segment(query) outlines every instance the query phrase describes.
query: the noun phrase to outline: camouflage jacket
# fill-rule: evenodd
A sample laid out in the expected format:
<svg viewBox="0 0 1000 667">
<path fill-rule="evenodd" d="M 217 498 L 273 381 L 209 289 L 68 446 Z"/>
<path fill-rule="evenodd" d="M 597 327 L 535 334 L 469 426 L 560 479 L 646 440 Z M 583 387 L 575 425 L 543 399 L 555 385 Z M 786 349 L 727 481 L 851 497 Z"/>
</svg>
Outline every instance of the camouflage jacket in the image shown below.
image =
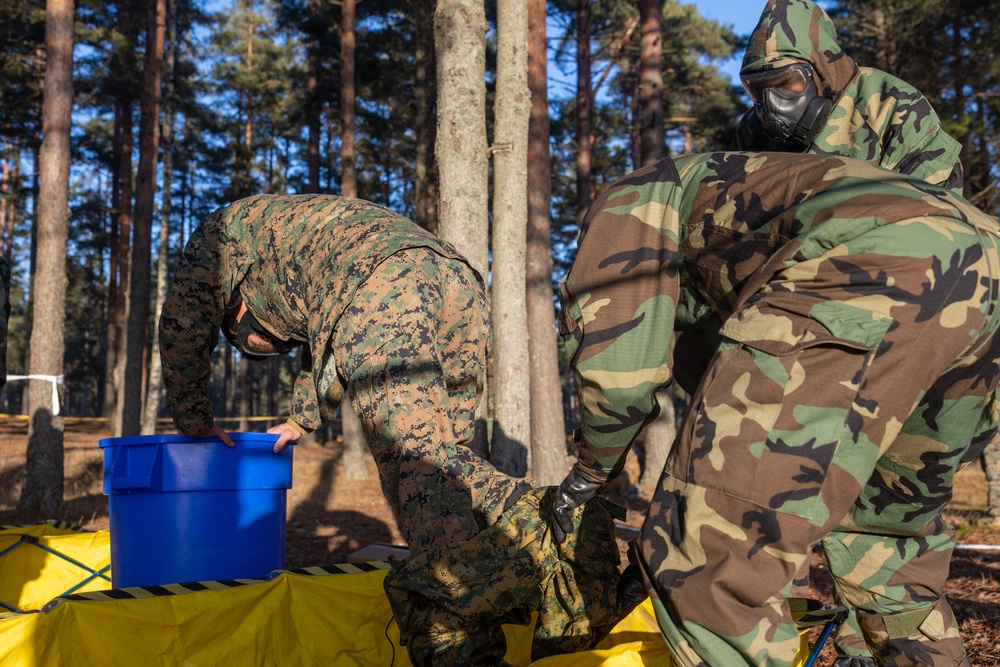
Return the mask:
<svg viewBox="0 0 1000 667">
<path fill-rule="evenodd" d="M 332 332 L 353 294 L 383 259 L 405 248 L 428 247 L 444 256 L 465 261 L 454 248 L 393 211 L 369 202 L 326 195 L 260 195 L 241 200 L 213 212 L 193 231 L 176 269 L 173 284 L 160 316 L 160 347 L 164 379 L 175 424 L 182 434 L 205 432 L 215 422 L 209 399 L 210 356 L 217 343 L 225 306 L 238 287 L 248 308 L 271 333 L 282 339 L 307 340 L 307 352 L 322 353 L 330 343 Z M 324 405 L 340 397 L 318 397 L 316 386 L 323 368 L 313 369 L 306 353 L 303 368 L 294 385 L 291 418 L 311 431 L 335 413 L 336 405 Z"/>
<path fill-rule="evenodd" d="M 721 336 L 770 348 L 789 344 L 782 336 L 792 336 L 778 319 L 765 331 L 743 326 L 737 314 L 779 274 L 792 275 L 795 267 L 880 226 L 926 216 L 950 217 L 995 234 L 998 222 L 947 190 L 846 157 L 783 153 L 717 153 L 666 159 L 626 176 L 609 187 L 592 206 L 581 225 L 578 256 L 561 286 L 560 334 L 569 363 L 580 374 L 582 395 L 581 464 L 598 481 L 617 474 L 636 435 L 656 414 L 654 393 L 673 379 L 692 392 Z M 861 344 L 884 331 L 887 313 L 858 313 L 858 308 L 832 301 L 801 314 L 794 294 L 775 294 L 772 289 L 767 302 L 818 321 L 832 337 Z"/>
<path fill-rule="evenodd" d="M 943 130 L 939 118 L 926 98 L 912 86 L 892 75 L 874 68 L 860 67 L 841 48 L 836 40 L 836 28 L 825 12 L 810 0 L 769 0 L 750 39 L 741 68 L 741 75 L 782 67 L 800 61 L 808 62 L 813 68 L 819 93 L 835 103 L 829 119 L 807 151 L 812 153 L 842 155 L 876 163 L 885 168 L 951 188 L 961 195 L 963 179 L 959 158 L 961 145 Z M 750 149 L 746 137 L 746 122 L 744 118 L 737 131 L 736 149 Z"/>
</svg>

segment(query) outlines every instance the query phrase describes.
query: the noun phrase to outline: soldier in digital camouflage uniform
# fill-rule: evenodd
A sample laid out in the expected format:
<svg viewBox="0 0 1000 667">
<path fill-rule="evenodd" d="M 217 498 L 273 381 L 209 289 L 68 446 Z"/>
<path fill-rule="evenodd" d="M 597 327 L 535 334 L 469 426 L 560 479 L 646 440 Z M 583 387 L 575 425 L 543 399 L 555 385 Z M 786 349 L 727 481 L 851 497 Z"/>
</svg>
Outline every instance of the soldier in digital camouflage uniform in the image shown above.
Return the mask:
<svg viewBox="0 0 1000 667">
<path fill-rule="evenodd" d="M 215 436 L 232 446 L 231 436 L 215 424 L 209 398 L 210 358 L 221 329 L 246 358 L 258 359 L 305 345 L 304 368 L 295 381 L 288 422 L 268 430 L 278 435 L 276 451 L 334 417 L 345 388 L 360 418 L 379 471 L 382 488 L 415 557 L 449 548 L 473 556 L 481 550 L 476 539 L 487 526 L 531 522 L 517 503 L 530 484 L 499 472 L 468 449 L 485 375 L 489 321 L 482 280 L 452 246 L 391 211 L 368 202 L 323 195 L 253 196 L 214 212 L 193 232 L 175 272 L 173 286 L 161 312 L 160 339 L 163 375 L 176 428 L 187 436 Z M 413 622 L 401 623 L 402 640 L 417 665 L 492 665 L 501 662 L 506 646 L 499 623 L 478 622 L 470 632 L 428 634 L 455 621 L 455 604 L 447 609 L 409 604 L 405 586 L 418 588 L 424 580 L 397 576 L 400 592 L 392 598 L 394 611 Z M 534 555 L 537 569 L 522 582 L 508 582 L 504 599 L 482 597 L 498 609 L 549 606 L 549 617 L 563 620 L 571 634 L 576 613 L 603 601 L 582 590 L 562 612 L 545 593 L 555 561 L 549 542 L 529 538 L 521 548 Z M 618 585 L 618 559 L 599 558 L 589 577 Z M 610 517 L 610 549 L 618 556 Z M 610 616 L 629 610 L 624 606 L 608 610 Z M 547 525 L 536 513 L 534 524 Z M 515 513 L 498 522 L 507 510 Z"/>
<path fill-rule="evenodd" d="M 306 363 L 294 386 L 288 422 L 268 430 L 279 435 L 276 451 L 334 417 L 345 387 L 359 416 L 378 467 L 382 486 L 412 552 L 471 537 L 491 524 L 526 486 L 520 481 L 498 472 L 468 449 L 474 430 L 474 415 L 484 376 L 489 317 L 481 280 L 454 248 L 394 212 L 368 202 L 321 195 L 253 196 L 214 212 L 193 232 L 176 270 L 173 287 L 162 311 L 160 342 L 164 380 L 177 430 L 193 437 L 215 435 L 231 444 L 229 436 L 215 424 L 209 400 L 210 356 L 227 313 L 226 327 L 250 359 L 302 343 L 307 347 Z M 256 330 L 238 330 L 247 320 L 250 313 Z"/>
<path fill-rule="evenodd" d="M 738 150 L 774 150 L 841 155 L 873 162 L 883 167 L 961 192 L 963 176 L 959 160 L 960 144 L 943 130 L 939 119 L 926 97 L 911 85 L 884 71 L 858 65 L 837 43 L 835 25 L 822 9 L 809 0 L 769 0 L 752 34 L 739 74 L 754 105 L 739 122 L 736 144 Z"/>
<path fill-rule="evenodd" d="M 754 104 L 738 124 L 736 147 L 740 150 L 774 150 L 842 155 L 874 162 L 885 168 L 953 189 L 958 194 L 962 194 L 963 174 L 959 158 L 960 144 L 945 132 L 929 101 L 911 85 L 881 70 L 859 66 L 837 43 L 835 26 L 825 12 L 810 0 L 769 0 L 750 38 L 740 76 Z M 852 614 L 838 630 L 837 649 L 849 658 L 837 663 L 842 666 L 871 664 L 860 629 Z M 798 575 L 802 588 L 808 589 L 808 568 Z M 860 662 L 852 663 L 849 656 L 857 656 Z M 997 449 L 990 446 L 984 456 Z"/>
<path fill-rule="evenodd" d="M 618 180 L 594 203 L 582 224 L 578 255 L 562 286 L 561 334 L 570 363 L 580 375 L 583 406 L 579 461 L 560 486 L 550 519 L 554 529 L 572 530 L 568 512 L 597 493 L 620 470 L 633 439 L 656 414 L 655 392 L 675 378 L 693 399 L 656 491 L 640 536 L 641 559 L 663 632 L 680 665 L 791 665 L 799 641 L 785 601 L 814 544 L 822 540 L 834 578 L 857 611 L 868 647 L 882 665 L 967 665 L 956 620 L 943 594 L 953 543 L 953 530 L 939 515 L 951 496 L 954 473 L 977 456 L 996 430 L 995 390 L 1000 379 L 998 319 L 1000 225 L 948 190 L 849 158 L 786 153 L 716 153 L 663 160 Z"/>
</svg>

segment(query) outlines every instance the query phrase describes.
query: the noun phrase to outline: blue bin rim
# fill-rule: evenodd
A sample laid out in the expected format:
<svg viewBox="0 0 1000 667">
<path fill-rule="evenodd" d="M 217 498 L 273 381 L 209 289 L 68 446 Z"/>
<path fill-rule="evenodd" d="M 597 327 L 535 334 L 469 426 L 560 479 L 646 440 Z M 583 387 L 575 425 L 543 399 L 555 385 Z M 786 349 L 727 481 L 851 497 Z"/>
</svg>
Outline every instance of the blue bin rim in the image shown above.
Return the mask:
<svg viewBox="0 0 1000 667">
<path fill-rule="evenodd" d="M 99 439 L 99 448 L 118 446 L 127 446 L 178 443 L 192 444 L 197 443 L 222 443 L 218 437 L 201 438 L 177 434 L 158 434 L 155 435 L 125 436 Z M 277 441 L 279 436 L 274 434 L 255 432 L 228 432 L 234 443 L 265 444 L 272 448 Z"/>
</svg>

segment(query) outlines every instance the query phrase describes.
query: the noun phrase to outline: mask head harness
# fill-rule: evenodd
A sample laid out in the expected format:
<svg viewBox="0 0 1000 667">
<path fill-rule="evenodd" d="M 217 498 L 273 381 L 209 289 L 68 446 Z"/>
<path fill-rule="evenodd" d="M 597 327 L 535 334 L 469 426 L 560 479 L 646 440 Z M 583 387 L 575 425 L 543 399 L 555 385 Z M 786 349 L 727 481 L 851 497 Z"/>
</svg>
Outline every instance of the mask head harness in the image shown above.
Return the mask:
<svg viewBox="0 0 1000 667">
<path fill-rule="evenodd" d="M 755 105 L 745 116 L 752 149 L 798 152 L 806 149 L 813 141 L 828 119 L 833 103 L 818 94 L 811 67 L 805 63 L 795 63 L 781 68 L 741 76 L 742 85 Z"/>
<path fill-rule="evenodd" d="M 305 342 L 294 339 L 286 340 L 278 338 L 265 329 L 249 309 L 245 309 L 241 317 L 237 314 L 242 303 L 242 296 L 237 288 L 226 307 L 226 311 L 221 328 L 223 333 L 230 344 L 240 352 L 242 356 L 253 361 L 261 361 L 273 356 L 282 355 Z"/>
</svg>

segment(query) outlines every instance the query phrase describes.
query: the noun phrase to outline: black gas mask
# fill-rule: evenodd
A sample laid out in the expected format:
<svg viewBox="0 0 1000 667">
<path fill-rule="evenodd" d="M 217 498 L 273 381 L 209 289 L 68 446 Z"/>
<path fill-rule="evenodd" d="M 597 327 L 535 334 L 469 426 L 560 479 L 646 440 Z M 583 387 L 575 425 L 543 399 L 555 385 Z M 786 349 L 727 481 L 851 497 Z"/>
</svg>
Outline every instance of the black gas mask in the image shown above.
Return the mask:
<svg viewBox="0 0 1000 667">
<path fill-rule="evenodd" d="M 242 302 L 241 294 L 237 290 L 226 307 L 226 311 L 221 328 L 223 333 L 232 346 L 238 350 L 244 358 L 254 361 L 261 361 L 273 356 L 282 355 L 305 342 L 294 339 L 283 340 L 275 336 L 265 329 L 249 309 L 245 309 L 241 317 L 231 313 L 237 312 Z"/>
<path fill-rule="evenodd" d="M 810 65 L 803 63 L 797 63 L 780 68 L 751 74 L 741 77 L 744 88 L 755 105 L 744 117 L 749 135 L 746 139 L 747 149 L 789 152 L 800 152 L 808 148 L 825 124 L 832 108 L 832 102 L 818 94 Z"/>
</svg>

